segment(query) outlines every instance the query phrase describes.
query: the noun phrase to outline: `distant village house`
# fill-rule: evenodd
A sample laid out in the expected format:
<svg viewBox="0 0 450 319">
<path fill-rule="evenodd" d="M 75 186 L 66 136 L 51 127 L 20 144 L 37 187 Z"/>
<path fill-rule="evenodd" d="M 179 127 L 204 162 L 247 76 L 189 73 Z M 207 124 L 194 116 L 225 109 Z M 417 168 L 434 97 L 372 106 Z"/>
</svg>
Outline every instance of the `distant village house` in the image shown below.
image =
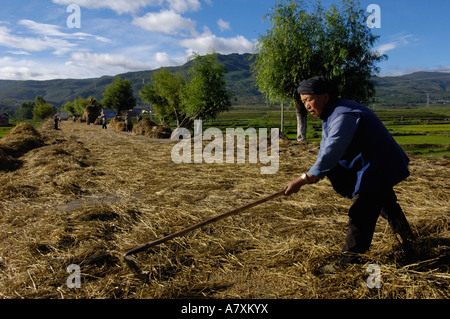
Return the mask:
<svg viewBox="0 0 450 319">
<path fill-rule="evenodd" d="M 61 120 L 66 121 L 68 120 L 69 116 L 67 111 L 62 111 L 61 110 L 60 115 Z"/>
<path fill-rule="evenodd" d="M 0 114 L 0 127 L 7 126 L 11 125 L 9 123 L 9 118 L 8 114 L 7 114 L 3 112 L 1 113 Z"/>
</svg>

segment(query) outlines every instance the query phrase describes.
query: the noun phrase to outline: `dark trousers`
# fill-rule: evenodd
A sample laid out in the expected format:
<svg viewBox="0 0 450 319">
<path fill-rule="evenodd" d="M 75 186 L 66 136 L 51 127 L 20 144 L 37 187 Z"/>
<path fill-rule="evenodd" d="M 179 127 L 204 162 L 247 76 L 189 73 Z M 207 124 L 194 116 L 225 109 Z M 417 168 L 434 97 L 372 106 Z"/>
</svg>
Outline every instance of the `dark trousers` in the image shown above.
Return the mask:
<svg viewBox="0 0 450 319">
<path fill-rule="evenodd" d="M 352 205 L 349 210 L 349 220 L 346 243 L 343 249 L 344 252 L 360 253 L 364 253 L 368 250 L 372 240 L 377 220 L 380 215 L 387 220 L 392 230 L 400 235 L 403 240 L 409 237 L 413 239 L 412 232 L 400 206 L 397 202 L 397 198 L 393 189 L 389 187 L 376 192 L 370 193 L 360 194 L 356 196 Z"/>
</svg>

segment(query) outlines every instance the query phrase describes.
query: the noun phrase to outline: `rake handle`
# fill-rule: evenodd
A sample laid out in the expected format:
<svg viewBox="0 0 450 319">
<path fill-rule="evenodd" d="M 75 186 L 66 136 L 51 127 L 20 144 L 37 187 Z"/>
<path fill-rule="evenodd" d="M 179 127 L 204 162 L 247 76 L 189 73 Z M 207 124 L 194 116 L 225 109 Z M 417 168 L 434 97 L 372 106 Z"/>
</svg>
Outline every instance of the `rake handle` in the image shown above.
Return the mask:
<svg viewBox="0 0 450 319">
<path fill-rule="evenodd" d="M 187 228 L 151 242 L 141 245 L 128 251 L 124 255 L 124 259 L 131 255 L 144 251 L 152 247 L 173 239 L 173 238 L 181 236 L 187 233 L 204 226 L 217 221 L 236 214 L 243 211 L 280 196 L 284 194 L 284 190 L 261 199 L 236 209 L 209 219 Z"/>
</svg>

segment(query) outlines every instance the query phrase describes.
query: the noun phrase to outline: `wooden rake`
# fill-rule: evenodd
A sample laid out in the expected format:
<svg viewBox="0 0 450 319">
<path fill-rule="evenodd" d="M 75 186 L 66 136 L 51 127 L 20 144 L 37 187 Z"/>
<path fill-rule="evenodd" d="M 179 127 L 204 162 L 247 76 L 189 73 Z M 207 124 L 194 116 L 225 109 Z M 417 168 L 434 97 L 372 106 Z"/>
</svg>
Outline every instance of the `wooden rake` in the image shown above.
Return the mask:
<svg viewBox="0 0 450 319">
<path fill-rule="evenodd" d="M 225 218 L 226 218 L 253 207 L 283 195 L 285 191 L 283 190 L 258 200 L 246 205 L 225 213 L 206 220 L 195 225 L 189 227 L 156 240 L 136 247 L 127 251 L 123 256 L 124 260 L 129 267 L 142 279 L 148 280 L 145 275 L 141 272 L 139 268 L 133 260 L 131 256 L 136 254 L 147 250 L 152 247 L 156 246 L 177 237 L 182 236 L 192 231 Z"/>
</svg>

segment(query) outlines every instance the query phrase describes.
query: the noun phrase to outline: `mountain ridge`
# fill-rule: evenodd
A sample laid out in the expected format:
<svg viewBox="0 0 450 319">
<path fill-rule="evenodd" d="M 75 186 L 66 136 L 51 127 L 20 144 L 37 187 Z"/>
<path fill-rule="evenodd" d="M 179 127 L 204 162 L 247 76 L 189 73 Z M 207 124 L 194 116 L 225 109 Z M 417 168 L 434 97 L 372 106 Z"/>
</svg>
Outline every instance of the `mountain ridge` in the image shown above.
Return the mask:
<svg viewBox="0 0 450 319">
<path fill-rule="evenodd" d="M 42 95 L 46 101 L 58 107 L 79 97 L 85 98 L 92 96 L 97 99 L 103 99 L 102 95 L 106 88 L 112 81 L 114 77 L 128 78 L 132 82 L 134 91 L 139 103 L 143 103 L 139 96 L 140 89 L 150 80 L 152 75 L 160 69 L 130 72 L 119 74 L 115 76 L 104 76 L 96 78 L 78 79 L 58 79 L 38 81 L 34 80 L 0 80 L 0 110 L 13 112 L 25 101 L 34 100 L 36 96 Z M 425 72 L 421 71 L 400 76 L 374 77 L 377 92 L 375 104 L 380 107 L 413 107 L 423 105 L 427 103 L 450 103 L 450 73 L 438 72 Z M 266 104 L 264 97 L 258 90 L 256 86 L 256 81 L 251 71 L 251 54 L 239 54 L 235 53 L 227 55 L 218 55 L 218 60 L 227 67 L 226 79 L 228 88 L 235 93 L 234 105 L 257 105 Z M 168 71 L 185 73 L 193 61 L 189 61 L 183 65 L 179 66 L 166 67 Z"/>
</svg>

